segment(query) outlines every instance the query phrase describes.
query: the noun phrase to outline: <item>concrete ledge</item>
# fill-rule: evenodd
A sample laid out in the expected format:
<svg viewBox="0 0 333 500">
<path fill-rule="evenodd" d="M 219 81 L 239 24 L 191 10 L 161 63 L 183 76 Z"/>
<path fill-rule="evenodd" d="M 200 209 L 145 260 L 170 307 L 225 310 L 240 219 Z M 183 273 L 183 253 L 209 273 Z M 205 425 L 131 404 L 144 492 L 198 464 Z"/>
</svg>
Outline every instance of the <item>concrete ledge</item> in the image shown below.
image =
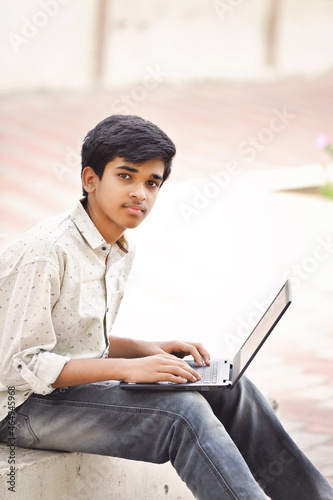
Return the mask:
<svg viewBox="0 0 333 500">
<path fill-rule="evenodd" d="M 0 443 L 0 499 L 29 500 L 43 499 L 52 500 L 92 500 L 133 500 L 194 500 L 193 496 L 186 486 L 180 479 L 170 463 L 159 465 L 80 453 L 68 453 L 15 448 L 15 493 L 8 490 L 8 485 L 10 466 L 8 462 L 9 450 L 6 445 Z"/>
<path fill-rule="evenodd" d="M 332 164 L 326 166 L 326 170 L 321 164 L 311 164 L 293 167 L 283 167 L 256 171 L 252 171 L 243 175 L 247 178 L 256 186 L 256 188 L 265 192 L 273 192 L 294 189 L 302 189 L 312 187 L 318 187 L 323 185 L 327 181 L 327 176 L 333 181 L 333 164 Z"/>
</svg>

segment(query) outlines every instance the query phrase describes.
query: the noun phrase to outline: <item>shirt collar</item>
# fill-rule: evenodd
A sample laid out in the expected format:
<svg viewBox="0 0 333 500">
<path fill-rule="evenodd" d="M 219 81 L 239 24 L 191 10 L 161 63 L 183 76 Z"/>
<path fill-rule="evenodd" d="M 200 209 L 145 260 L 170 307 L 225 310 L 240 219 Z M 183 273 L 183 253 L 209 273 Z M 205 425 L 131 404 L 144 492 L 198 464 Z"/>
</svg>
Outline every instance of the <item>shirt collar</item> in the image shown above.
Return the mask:
<svg viewBox="0 0 333 500">
<path fill-rule="evenodd" d="M 98 230 L 90 218 L 83 205 L 82 202 L 85 199 L 83 198 L 78 201 L 71 213 L 71 218 L 79 231 L 84 238 L 93 250 L 97 250 L 102 246 L 110 247 Z M 116 244 L 123 254 L 127 254 L 129 251 L 129 246 L 127 240 L 123 234 Z"/>
</svg>

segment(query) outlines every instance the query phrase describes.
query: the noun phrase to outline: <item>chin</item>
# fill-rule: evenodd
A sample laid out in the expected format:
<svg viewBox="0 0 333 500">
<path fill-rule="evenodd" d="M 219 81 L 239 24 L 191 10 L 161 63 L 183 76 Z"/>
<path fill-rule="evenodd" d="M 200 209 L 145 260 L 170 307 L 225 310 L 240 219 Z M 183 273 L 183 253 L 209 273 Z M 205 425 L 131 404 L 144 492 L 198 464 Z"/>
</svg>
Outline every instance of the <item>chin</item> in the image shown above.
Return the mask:
<svg viewBox="0 0 333 500">
<path fill-rule="evenodd" d="M 144 219 L 143 220 L 137 221 L 131 221 L 129 222 L 124 226 L 128 229 L 133 229 L 137 227 L 142 223 Z"/>
<path fill-rule="evenodd" d="M 125 229 L 128 229 L 135 228 L 141 224 L 145 219 L 143 218 L 137 219 L 139 218 L 126 218 L 125 220 L 123 219 L 119 225 Z"/>
</svg>

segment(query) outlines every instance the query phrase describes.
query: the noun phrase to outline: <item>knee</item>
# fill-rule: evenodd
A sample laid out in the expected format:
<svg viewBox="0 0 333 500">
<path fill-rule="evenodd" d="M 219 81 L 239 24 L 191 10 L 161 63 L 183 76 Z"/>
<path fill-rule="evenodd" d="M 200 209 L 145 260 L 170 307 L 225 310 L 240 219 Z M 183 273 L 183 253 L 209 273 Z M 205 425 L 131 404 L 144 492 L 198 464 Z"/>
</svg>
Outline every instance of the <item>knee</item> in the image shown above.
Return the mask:
<svg viewBox="0 0 333 500">
<path fill-rule="evenodd" d="M 211 406 L 203 396 L 199 392 L 190 391 L 174 394 L 175 397 L 171 397 L 170 404 L 168 410 L 172 420 L 172 424 L 169 428 L 170 432 L 171 441 L 175 440 L 180 447 L 180 443 L 187 443 L 187 445 L 201 439 L 201 437 L 205 435 L 209 429 L 216 428 L 220 423 L 214 413 Z"/>
<path fill-rule="evenodd" d="M 205 426 L 213 424 L 216 419 L 211 406 L 207 400 L 199 393 L 195 391 L 184 392 L 171 393 L 168 397 L 169 401 L 167 407 L 166 407 L 170 417 L 172 413 L 175 427 L 198 429 L 197 430 Z"/>
<path fill-rule="evenodd" d="M 168 409 L 173 412 L 182 416 L 186 416 L 193 413 L 209 411 L 210 410 L 210 406 L 200 393 L 193 391 L 184 391 L 179 392 L 175 392 L 169 395 L 169 400 Z"/>
<path fill-rule="evenodd" d="M 251 408 L 252 412 L 266 413 L 270 413 L 273 411 L 269 403 L 265 397 L 253 382 L 246 377 L 244 375 L 234 389 L 236 391 L 235 396 L 238 400 L 238 404 L 243 408 Z"/>
<path fill-rule="evenodd" d="M 254 397 L 260 393 L 259 389 L 257 388 L 253 382 L 245 376 L 242 376 L 242 377 L 236 385 L 232 391 L 233 393 L 239 397 L 245 397 L 247 396 Z"/>
<path fill-rule="evenodd" d="M 252 400 L 260 400 L 260 401 L 265 399 L 263 395 L 256 385 L 249 379 L 247 377 L 243 376 L 237 385 L 239 386 L 238 388 L 241 394 L 247 395 L 251 397 Z"/>
</svg>

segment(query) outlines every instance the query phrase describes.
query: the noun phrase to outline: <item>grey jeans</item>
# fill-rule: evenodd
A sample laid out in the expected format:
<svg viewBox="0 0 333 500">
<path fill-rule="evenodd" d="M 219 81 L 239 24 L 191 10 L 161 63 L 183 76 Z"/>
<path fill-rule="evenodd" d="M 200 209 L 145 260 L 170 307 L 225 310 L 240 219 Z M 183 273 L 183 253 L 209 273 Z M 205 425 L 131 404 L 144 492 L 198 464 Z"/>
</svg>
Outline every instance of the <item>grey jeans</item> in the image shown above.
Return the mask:
<svg viewBox="0 0 333 500">
<path fill-rule="evenodd" d="M 73 451 L 118 457 L 157 463 L 171 462 L 179 475 L 198 500 L 242 499 L 253 500 L 265 499 L 261 489 L 273 500 L 333 500 L 333 489 L 290 438 L 265 399 L 258 389 L 244 376 L 234 389 L 202 393 L 194 392 L 127 392 L 120 389 L 115 381 L 90 384 L 55 390 L 47 396 L 31 395 L 26 402 L 16 410 L 16 445 L 28 448 Z M 0 441 L 9 443 L 8 426 L 5 420 L 0 427 Z"/>
</svg>

